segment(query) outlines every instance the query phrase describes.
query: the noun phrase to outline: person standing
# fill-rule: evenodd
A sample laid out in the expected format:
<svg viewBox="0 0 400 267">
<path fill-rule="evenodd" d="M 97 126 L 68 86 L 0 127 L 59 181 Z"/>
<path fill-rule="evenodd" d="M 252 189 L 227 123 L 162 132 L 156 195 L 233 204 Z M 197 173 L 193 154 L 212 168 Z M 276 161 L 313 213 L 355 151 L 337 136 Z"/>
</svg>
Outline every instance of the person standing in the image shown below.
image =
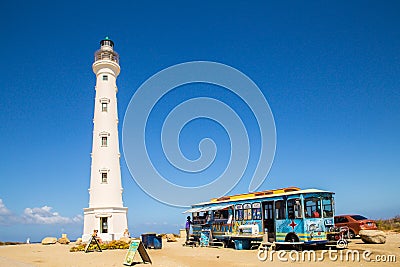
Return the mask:
<svg viewBox="0 0 400 267">
<path fill-rule="evenodd" d="M 130 238 L 130 234 L 128 230 L 129 229 L 125 229 L 124 234 L 123 232 L 123 237 Z"/>
<path fill-rule="evenodd" d="M 187 216 L 187 219 L 185 227 L 186 231 L 186 241 L 189 241 L 190 229 L 191 226 L 193 222 L 191 221 L 191 217 L 189 216 Z"/>
</svg>

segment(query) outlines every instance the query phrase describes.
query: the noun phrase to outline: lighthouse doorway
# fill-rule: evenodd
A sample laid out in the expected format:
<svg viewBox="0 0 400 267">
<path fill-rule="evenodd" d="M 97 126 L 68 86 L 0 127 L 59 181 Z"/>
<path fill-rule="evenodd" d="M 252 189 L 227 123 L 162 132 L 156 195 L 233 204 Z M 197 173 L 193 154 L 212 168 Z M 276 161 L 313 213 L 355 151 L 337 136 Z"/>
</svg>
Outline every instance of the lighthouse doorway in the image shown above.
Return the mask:
<svg viewBox="0 0 400 267">
<path fill-rule="evenodd" d="M 106 217 L 101 217 L 100 220 L 100 225 L 101 227 L 100 232 L 103 233 L 108 233 L 108 218 Z"/>
</svg>

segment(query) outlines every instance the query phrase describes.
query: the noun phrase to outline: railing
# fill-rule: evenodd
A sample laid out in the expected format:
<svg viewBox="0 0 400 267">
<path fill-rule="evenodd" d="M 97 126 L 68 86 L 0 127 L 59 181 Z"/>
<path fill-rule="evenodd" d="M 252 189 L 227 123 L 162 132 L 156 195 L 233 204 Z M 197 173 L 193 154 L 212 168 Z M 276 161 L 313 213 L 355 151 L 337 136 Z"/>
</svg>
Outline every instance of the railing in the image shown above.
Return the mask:
<svg viewBox="0 0 400 267">
<path fill-rule="evenodd" d="M 95 54 L 95 61 L 104 60 L 110 60 L 116 62 L 118 65 L 119 63 L 119 57 L 118 53 L 111 51 L 98 50 Z"/>
</svg>

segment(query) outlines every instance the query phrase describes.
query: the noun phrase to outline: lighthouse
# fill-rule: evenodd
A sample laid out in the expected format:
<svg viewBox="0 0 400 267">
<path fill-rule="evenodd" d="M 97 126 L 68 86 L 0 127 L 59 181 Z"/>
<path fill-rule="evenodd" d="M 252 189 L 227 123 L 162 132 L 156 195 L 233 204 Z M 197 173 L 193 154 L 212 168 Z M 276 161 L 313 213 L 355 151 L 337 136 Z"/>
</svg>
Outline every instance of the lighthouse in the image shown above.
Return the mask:
<svg viewBox="0 0 400 267">
<path fill-rule="evenodd" d="M 128 208 L 123 206 L 122 194 L 123 190 L 121 182 L 120 159 L 118 131 L 117 95 L 117 90 L 116 80 L 120 72 L 119 59 L 119 55 L 114 50 L 114 42 L 107 37 L 100 41 L 100 49 L 95 52 L 95 57 L 92 69 L 96 76 L 95 99 L 93 125 L 93 134 L 91 160 L 91 169 L 89 195 L 89 207 L 84 209 L 84 227 L 82 239 L 84 242 L 89 240 L 94 230 L 98 230 L 98 236 L 104 241 L 116 240 L 123 236 L 124 230 L 127 229 L 127 212 Z"/>
</svg>

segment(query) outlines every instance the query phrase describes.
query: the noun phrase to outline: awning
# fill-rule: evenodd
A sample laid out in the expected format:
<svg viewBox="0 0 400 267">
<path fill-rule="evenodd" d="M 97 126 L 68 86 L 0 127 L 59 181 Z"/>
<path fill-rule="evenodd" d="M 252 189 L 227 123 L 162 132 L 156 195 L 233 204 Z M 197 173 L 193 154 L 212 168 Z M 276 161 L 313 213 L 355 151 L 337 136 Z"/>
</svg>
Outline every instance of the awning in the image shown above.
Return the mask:
<svg viewBox="0 0 400 267">
<path fill-rule="evenodd" d="M 181 213 L 203 212 L 207 211 L 222 210 L 231 206 L 233 205 L 231 204 L 227 204 L 229 205 L 220 205 L 212 206 L 202 207 L 198 207 L 192 208 Z"/>
<path fill-rule="evenodd" d="M 210 211 L 218 210 L 222 210 L 231 206 L 233 205 L 231 204 L 227 204 L 229 205 L 222 205 L 212 206 L 206 207 L 208 208 L 204 211 L 212 210 Z"/>
<path fill-rule="evenodd" d="M 205 208 L 203 207 L 195 207 L 197 208 L 192 208 L 181 213 L 186 213 L 199 212 L 203 209 Z"/>
</svg>

